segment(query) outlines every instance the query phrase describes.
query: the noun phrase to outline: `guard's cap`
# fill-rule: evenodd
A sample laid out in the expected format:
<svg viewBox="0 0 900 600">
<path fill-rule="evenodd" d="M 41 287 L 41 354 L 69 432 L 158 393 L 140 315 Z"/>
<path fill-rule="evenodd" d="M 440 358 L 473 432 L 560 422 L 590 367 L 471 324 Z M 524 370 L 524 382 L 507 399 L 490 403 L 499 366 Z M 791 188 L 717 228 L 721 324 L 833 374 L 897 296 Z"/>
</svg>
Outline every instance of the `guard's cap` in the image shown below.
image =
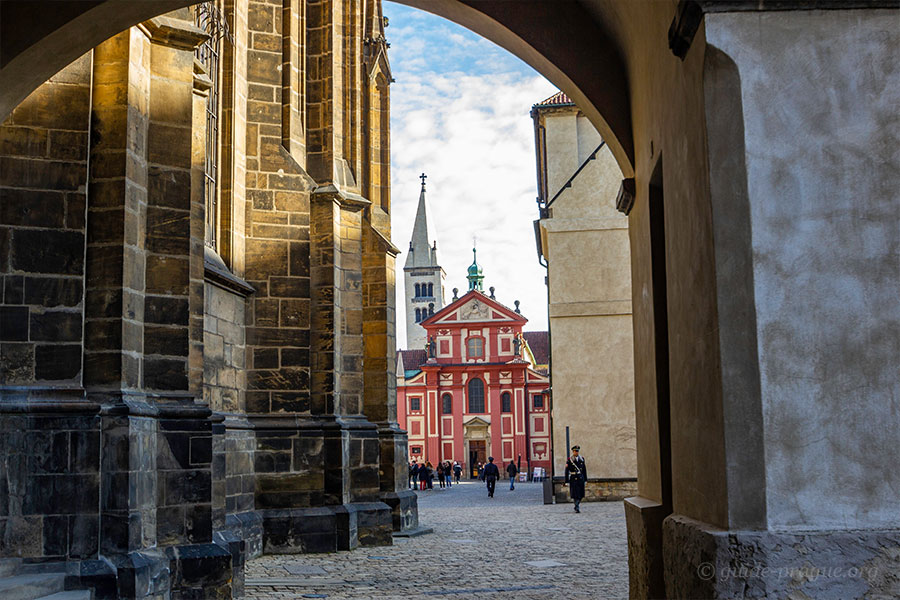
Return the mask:
<svg viewBox="0 0 900 600">
<path fill-rule="evenodd" d="M 580 451 L 580 446 L 576 445 L 574 447 L 573 445 L 571 449 L 574 451 Z"/>
<path fill-rule="evenodd" d="M 493 462 L 494 458 L 495 457 L 489 456 L 491 457 L 488 457 L 489 462 Z"/>
</svg>

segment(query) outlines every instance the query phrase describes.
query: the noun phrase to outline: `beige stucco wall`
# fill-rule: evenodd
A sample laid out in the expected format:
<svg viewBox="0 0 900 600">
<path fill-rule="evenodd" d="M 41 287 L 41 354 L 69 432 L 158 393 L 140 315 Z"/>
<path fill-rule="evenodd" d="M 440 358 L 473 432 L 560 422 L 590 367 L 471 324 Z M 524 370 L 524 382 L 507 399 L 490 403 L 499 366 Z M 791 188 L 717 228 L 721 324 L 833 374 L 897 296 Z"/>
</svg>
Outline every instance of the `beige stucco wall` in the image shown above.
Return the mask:
<svg viewBox="0 0 900 600">
<path fill-rule="evenodd" d="M 570 445 L 579 444 L 587 461 L 589 478 L 620 478 L 637 477 L 634 405 L 634 371 L 631 305 L 630 252 L 626 217 L 615 211 L 614 200 L 622 175 L 609 149 L 604 146 L 559 196 L 555 195 L 603 140 L 592 125 L 575 107 L 539 109 L 539 121 L 545 128 L 548 200 L 557 196 L 550 208 L 550 217 L 541 221 L 546 246 L 542 250 L 550 265 L 548 270 L 553 402 L 554 473 L 562 473 L 567 455 L 566 430 L 568 426 Z"/>
</svg>

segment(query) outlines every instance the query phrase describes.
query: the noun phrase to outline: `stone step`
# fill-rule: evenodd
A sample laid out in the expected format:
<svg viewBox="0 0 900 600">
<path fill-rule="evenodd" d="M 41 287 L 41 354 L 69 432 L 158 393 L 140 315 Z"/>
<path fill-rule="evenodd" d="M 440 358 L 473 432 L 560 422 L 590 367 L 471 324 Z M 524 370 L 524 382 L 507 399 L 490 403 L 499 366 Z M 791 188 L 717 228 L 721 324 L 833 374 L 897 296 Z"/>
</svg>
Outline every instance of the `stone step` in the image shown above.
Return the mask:
<svg viewBox="0 0 900 600">
<path fill-rule="evenodd" d="M 5 559 L 0 559 L 0 578 L 8 577 L 14 575 L 17 571 L 22 563 L 21 559 L 11 558 L 7 558 Z"/>
<path fill-rule="evenodd" d="M 71 590 L 56 593 L 42 597 L 36 600 L 92 600 L 92 594 L 90 590 Z"/>
<path fill-rule="evenodd" d="M 35 600 L 64 590 L 65 575 L 56 573 L 50 574 L 24 574 L 0 579 L 0 597 L 4 600 Z"/>
</svg>

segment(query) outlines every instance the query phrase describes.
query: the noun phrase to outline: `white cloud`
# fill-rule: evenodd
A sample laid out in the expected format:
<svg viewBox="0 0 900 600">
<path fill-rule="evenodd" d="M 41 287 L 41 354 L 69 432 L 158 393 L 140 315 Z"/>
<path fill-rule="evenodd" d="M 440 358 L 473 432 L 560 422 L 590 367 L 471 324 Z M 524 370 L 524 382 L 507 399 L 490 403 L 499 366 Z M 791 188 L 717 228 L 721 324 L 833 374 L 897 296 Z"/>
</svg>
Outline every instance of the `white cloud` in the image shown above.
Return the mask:
<svg viewBox="0 0 900 600">
<path fill-rule="evenodd" d="M 402 267 L 412 227 L 419 191 L 419 173 L 427 173 L 427 190 L 440 256 L 447 275 L 447 301 L 454 286 L 466 290 L 465 272 L 472 259 L 472 237 L 477 237 L 478 257 L 485 273 L 485 286 L 495 286 L 498 300 L 511 307 L 517 298 L 529 323 L 526 329 L 547 329 L 545 270 L 538 264 L 532 223 L 537 217 L 533 125 L 529 113 L 532 105 L 556 92 L 555 87 L 506 51 L 460 27 L 423 12 L 387 3 L 384 8 L 392 23 L 387 33 L 392 46 L 390 56 L 395 82 L 392 86 L 392 218 L 394 243 L 405 252 L 398 257 L 398 347 L 405 347 L 405 323 L 403 319 Z"/>
</svg>

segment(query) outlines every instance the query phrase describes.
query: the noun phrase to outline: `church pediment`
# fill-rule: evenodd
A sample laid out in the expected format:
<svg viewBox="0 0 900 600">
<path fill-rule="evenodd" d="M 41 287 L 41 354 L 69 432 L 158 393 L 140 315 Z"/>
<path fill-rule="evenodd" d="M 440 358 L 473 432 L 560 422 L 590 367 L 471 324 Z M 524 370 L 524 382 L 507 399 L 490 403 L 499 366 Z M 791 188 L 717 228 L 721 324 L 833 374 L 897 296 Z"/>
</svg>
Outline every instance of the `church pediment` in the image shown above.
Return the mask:
<svg viewBox="0 0 900 600">
<path fill-rule="evenodd" d="M 435 325 L 444 323 L 489 322 L 501 322 L 512 323 L 517 321 L 523 323 L 527 322 L 525 318 L 485 295 L 475 291 L 471 291 L 458 300 L 445 307 L 423 323 L 423 325 Z"/>
<path fill-rule="evenodd" d="M 465 420 L 463 424 L 466 428 L 470 428 L 487 427 L 490 425 L 490 421 L 478 416 L 473 416 L 466 420 Z M 489 419 L 489 417 L 486 418 Z"/>
</svg>

